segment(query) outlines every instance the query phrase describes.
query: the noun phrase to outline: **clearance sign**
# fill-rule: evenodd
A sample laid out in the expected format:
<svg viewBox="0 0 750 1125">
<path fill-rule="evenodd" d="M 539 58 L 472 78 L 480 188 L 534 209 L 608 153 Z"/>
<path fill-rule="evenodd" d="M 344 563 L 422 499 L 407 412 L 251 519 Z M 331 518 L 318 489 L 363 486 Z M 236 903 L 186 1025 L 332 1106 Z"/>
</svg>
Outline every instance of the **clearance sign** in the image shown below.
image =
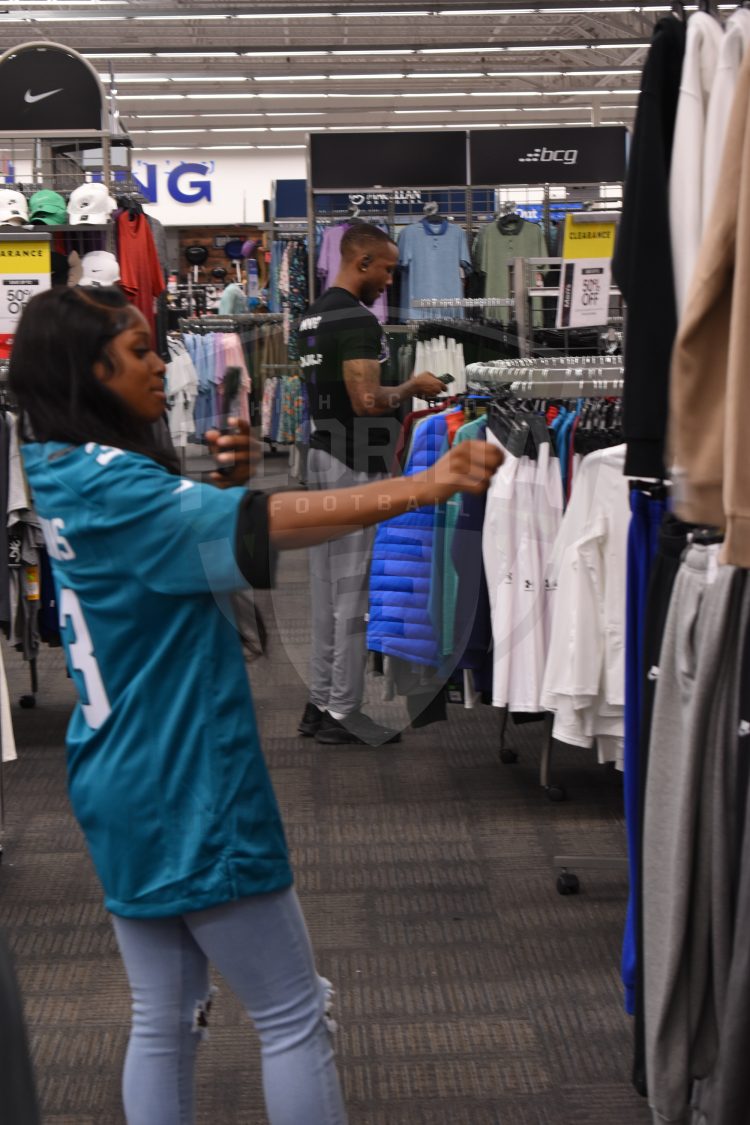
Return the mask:
<svg viewBox="0 0 750 1125">
<path fill-rule="evenodd" d="M 570 213 L 566 217 L 563 242 L 563 261 L 557 315 L 557 328 L 605 326 L 608 320 L 611 279 L 611 262 L 615 244 L 616 222 L 576 221 Z"/>
<path fill-rule="evenodd" d="M 0 236 L 0 358 L 7 358 L 10 353 L 17 323 L 28 301 L 38 293 L 51 287 L 51 236 L 14 234 Z"/>
</svg>

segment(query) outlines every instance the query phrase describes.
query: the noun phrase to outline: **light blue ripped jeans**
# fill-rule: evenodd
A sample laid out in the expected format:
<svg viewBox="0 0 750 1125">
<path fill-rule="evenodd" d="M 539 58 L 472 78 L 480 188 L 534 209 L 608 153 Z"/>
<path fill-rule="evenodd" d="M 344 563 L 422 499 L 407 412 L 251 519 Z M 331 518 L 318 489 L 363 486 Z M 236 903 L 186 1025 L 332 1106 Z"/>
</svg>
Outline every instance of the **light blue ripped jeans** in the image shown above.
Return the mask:
<svg viewBox="0 0 750 1125">
<path fill-rule="evenodd" d="M 279 892 L 249 897 L 207 910 L 161 919 L 131 919 L 113 916 L 114 929 L 130 983 L 133 1001 L 133 1020 L 123 1079 L 123 1095 L 127 1125 L 192 1125 L 194 1118 L 194 1063 L 202 1029 L 206 1026 L 209 1003 L 209 962 L 217 968 L 248 1011 L 261 1038 L 264 1092 L 269 1125 L 346 1125 L 346 1117 L 325 1014 L 328 985 L 316 974 L 311 946 L 296 893 L 292 887 Z"/>
</svg>

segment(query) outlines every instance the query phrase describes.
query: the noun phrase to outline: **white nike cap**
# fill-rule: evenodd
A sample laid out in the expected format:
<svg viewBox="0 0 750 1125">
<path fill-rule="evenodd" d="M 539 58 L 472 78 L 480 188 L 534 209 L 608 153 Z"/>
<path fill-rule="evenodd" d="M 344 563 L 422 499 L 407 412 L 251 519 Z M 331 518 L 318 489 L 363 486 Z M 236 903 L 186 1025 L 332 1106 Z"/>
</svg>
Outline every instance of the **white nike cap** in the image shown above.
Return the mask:
<svg viewBox="0 0 750 1125">
<path fill-rule="evenodd" d="M 21 225 L 28 222 L 29 213 L 27 200 L 21 192 L 13 189 L 0 189 L 0 223 L 6 224 Z"/>
<path fill-rule="evenodd" d="M 110 212 L 116 208 L 116 204 L 109 194 L 105 185 L 98 183 L 82 184 L 71 193 L 68 206 L 68 212 L 69 220 L 72 225 L 90 224 L 105 224 L 108 220 Z"/>
<path fill-rule="evenodd" d="M 87 287 L 102 287 L 111 286 L 120 279 L 120 272 L 117 260 L 113 254 L 105 251 L 92 251 L 84 256 L 81 263 L 83 274 L 78 284 Z"/>
</svg>

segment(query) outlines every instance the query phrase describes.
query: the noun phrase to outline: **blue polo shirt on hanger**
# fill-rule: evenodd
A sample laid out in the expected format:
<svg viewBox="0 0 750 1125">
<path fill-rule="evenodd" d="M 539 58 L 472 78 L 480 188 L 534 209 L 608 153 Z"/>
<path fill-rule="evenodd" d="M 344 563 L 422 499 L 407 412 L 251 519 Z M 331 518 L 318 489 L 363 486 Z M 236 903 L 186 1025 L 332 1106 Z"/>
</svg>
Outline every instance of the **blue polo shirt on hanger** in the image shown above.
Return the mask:
<svg viewBox="0 0 750 1125">
<path fill-rule="evenodd" d="M 436 221 L 425 219 L 404 228 L 398 238 L 399 262 L 402 269 L 402 300 L 401 319 L 405 321 L 413 319 L 433 319 L 437 316 L 463 317 L 463 310 L 456 308 L 412 308 L 412 300 L 428 298 L 459 298 L 463 297 L 462 268 L 467 272 L 472 268 L 467 238 L 463 228 L 443 218 Z"/>
</svg>

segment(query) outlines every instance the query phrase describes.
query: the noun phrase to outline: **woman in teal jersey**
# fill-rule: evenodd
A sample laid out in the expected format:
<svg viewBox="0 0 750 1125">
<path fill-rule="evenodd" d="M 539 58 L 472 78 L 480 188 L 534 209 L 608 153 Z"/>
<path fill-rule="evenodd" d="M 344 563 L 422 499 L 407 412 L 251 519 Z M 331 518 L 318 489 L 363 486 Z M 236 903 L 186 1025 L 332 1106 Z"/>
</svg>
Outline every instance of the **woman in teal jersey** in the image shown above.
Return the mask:
<svg viewBox="0 0 750 1125">
<path fill-rule="evenodd" d="M 346 1118 L 326 1022 L 327 983 L 318 977 L 292 878 L 281 820 L 261 750 L 246 671 L 229 599 L 238 588 L 271 586 L 276 550 L 310 545 L 462 491 L 484 491 L 501 456 L 485 443 L 463 443 L 426 474 L 331 492 L 266 494 L 244 488 L 260 455 L 244 423 L 230 420 L 236 432 L 206 434 L 218 466 L 209 485 L 176 476 L 152 446 L 150 426 L 165 410 L 164 364 L 154 351 L 146 321 L 118 290 L 61 288 L 32 299 L 17 330 L 9 379 L 22 411 L 24 462 L 51 557 L 68 666 L 80 697 L 68 728 L 67 753 L 70 797 L 102 884 L 133 995 L 133 1019 L 122 1090 L 128 1125 L 184 1125 L 194 1120 L 194 1059 L 209 1005 L 208 965 L 213 963 L 243 1002 L 261 1037 L 266 1108 L 271 1125 L 342 1125 Z"/>
</svg>

